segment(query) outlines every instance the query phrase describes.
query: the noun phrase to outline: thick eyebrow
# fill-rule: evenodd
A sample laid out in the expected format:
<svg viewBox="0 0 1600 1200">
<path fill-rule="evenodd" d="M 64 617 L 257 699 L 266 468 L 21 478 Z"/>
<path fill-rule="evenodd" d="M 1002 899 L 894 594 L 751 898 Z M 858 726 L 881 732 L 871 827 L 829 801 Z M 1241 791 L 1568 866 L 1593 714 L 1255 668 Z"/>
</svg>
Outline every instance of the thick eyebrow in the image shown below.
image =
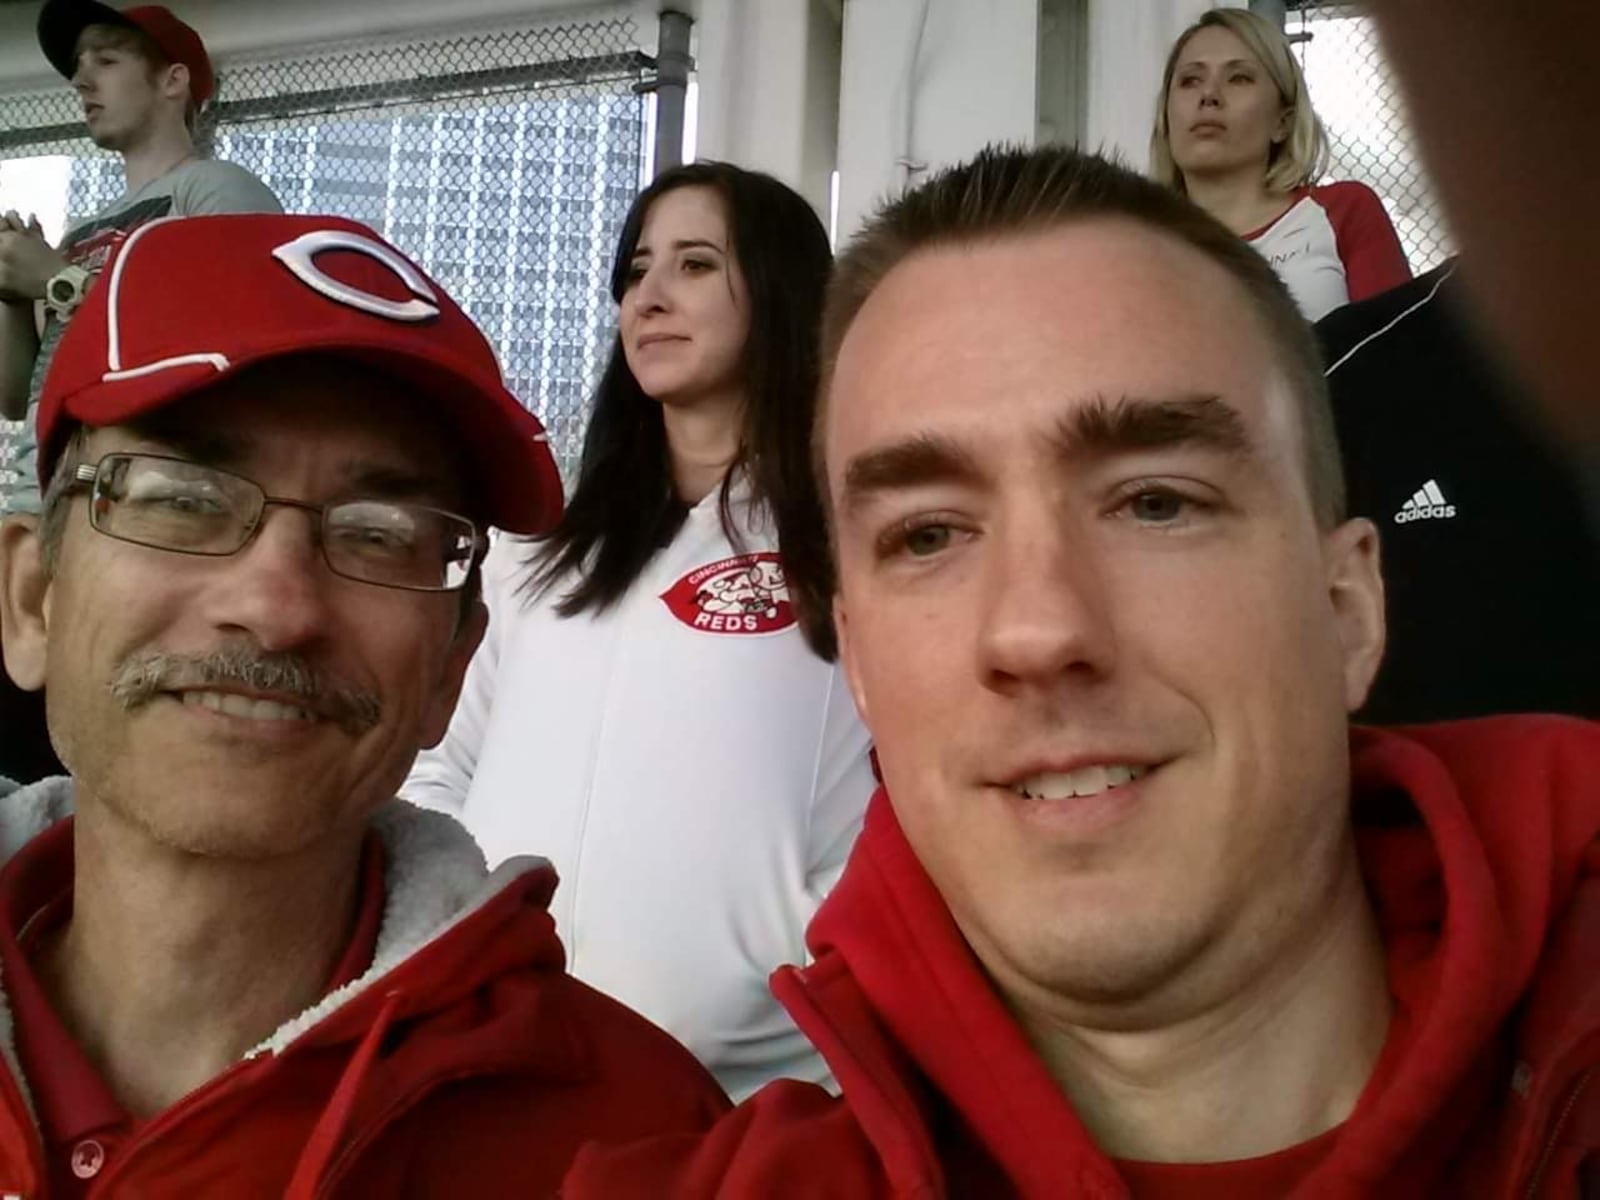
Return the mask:
<svg viewBox="0 0 1600 1200">
<path fill-rule="evenodd" d="M 1099 395 L 1075 407 L 1058 422 L 1051 439 L 1056 458 L 1064 462 L 1184 445 L 1201 446 L 1231 457 L 1248 458 L 1255 452 L 1244 421 L 1236 410 L 1214 394 L 1166 398 L 1122 397 L 1112 400 Z M 977 482 L 986 475 L 973 454 L 958 442 L 938 434 L 922 433 L 852 458 L 844 472 L 842 507 L 848 513 L 856 513 L 881 494 L 932 484 Z"/>
<path fill-rule="evenodd" d="M 461 488 L 452 485 L 439 475 L 379 465 L 358 463 L 351 466 L 346 491 L 352 496 L 382 500 L 415 502 L 443 508 L 461 507 Z"/>
<path fill-rule="evenodd" d="M 879 494 L 935 483 L 965 483 L 980 479 L 982 472 L 970 452 L 951 439 L 931 433 L 923 433 L 855 457 L 845 469 L 842 508 L 850 512 L 858 511 Z"/>
<path fill-rule="evenodd" d="M 1058 422 L 1055 439 L 1059 458 L 1071 459 L 1188 445 L 1211 449 L 1232 457 L 1250 457 L 1255 449 L 1244 421 L 1237 410 L 1215 395 L 1202 394 L 1162 398 L 1123 396 L 1113 400 L 1101 395 L 1077 406 Z"/>
<path fill-rule="evenodd" d="M 226 470 L 236 470 L 247 460 L 254 442 L 247 436 L 223 429 L 198 429 L 183 426 L 178 420 L 168 421 L 163 419 L 165 414 L 157 412 L 130 423 L 129 428 L 139 437 L 159 444 L 177 456 Z"/>
</svg>

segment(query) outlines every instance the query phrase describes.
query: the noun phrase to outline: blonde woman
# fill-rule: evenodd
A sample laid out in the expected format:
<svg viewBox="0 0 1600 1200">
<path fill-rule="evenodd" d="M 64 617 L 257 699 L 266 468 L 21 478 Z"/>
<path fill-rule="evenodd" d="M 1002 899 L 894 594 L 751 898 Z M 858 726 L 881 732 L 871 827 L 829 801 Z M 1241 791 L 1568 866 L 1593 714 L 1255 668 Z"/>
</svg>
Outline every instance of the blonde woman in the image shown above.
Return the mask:
<svg viewBox="0 0 1600 1200">
<path fill-rule="evenodd" d="M 1317 183 L 1327 166 L 1326 138 L 1289 45 L 1276 25 L 1244 9 L 1220 8 L 1208 11 L 1178 38 L 1166 63 L 1151 143 L 1151 172 L 1157 180 L 1187 195 L 1267 257 L 1309 320 L 1314 321 L 1341 306 L 1385 291 L 1412 277 L 1398 237 L 1377 195 L 1357 181 Z"/>
</svg>

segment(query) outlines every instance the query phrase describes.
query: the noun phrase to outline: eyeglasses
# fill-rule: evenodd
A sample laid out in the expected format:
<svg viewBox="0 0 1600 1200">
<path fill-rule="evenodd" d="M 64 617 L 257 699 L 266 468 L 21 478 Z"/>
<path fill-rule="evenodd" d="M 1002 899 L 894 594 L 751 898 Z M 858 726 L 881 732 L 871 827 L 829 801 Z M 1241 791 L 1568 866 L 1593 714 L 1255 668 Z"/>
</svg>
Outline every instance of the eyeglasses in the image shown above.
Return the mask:
<svg viewBox="0 0 1600 1200">
<path fill-rule="evenodd" d="M 90 525 L 101 534 L 137 545 L 188 555 L 226 557 L 242 551 L 260 530 L 266 508 L 273 505 L 302 509 L 319 517 L 318 545 L 328 568 L 341 577 L 381 586 L 421 591 L 453 591 L 464 587 L 483 542 L 471 520 L 428 506 L 374 499 L 352 499 L 321 506 L 267 495 L 259 485 L 244 477 L 186 460 L 153 454 L 108 454 L 95 465 L 78 465 L 69 489 L 90 491 Z"/>
</svg>

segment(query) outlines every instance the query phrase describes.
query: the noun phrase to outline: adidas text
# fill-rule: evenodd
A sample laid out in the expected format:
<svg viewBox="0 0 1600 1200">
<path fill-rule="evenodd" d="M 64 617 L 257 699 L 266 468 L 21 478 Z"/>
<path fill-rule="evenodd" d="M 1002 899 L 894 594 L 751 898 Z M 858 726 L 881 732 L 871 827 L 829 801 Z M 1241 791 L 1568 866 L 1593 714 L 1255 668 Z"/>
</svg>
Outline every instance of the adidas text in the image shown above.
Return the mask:
<svg viewBox="0 0 1600 1200">
<path fill-rule="evenodd" d="M 1420 520 L 1452 518 L 1456 516 L 1456 509 L 1454 505 L 1437 505 L 1427 507 L 1405 508 L 1395 514 L 1394 519 L 1396 523 L 1403 524 Z"/>
</svg>

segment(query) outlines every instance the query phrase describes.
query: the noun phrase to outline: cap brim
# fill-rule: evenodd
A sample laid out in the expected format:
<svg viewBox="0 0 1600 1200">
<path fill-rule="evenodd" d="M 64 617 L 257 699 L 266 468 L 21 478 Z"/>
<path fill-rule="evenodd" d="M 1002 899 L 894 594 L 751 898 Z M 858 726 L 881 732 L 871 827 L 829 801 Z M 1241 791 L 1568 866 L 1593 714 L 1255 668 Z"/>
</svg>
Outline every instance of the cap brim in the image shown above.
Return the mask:
<svg viewBox="0 0 1600 1200">
<path fill-rule="evenodd" d="M 37 29 L 39 43 L 46 57 L 59 73 L 70 80 L 76 72 L 78 40 L 84 29 L 92 25 L 108 24 L 131 28 L 138 27 L 116 10 L 95 0 L 47 0 L 39 13 Z"/>
<path fill-rule="evenodd" d="M 330 348 L 325 352 L 361 361 L 394 375 L 415 389 L 452 400 L 440 408 L 441 417 L 454 427 L 469 457 L 469 485 L 493 525 L 508 532 L 525 535 L 547 534 L 562 516 L 565 494 L 544 427 L 503 388 L 498 396 L 487 394 L 480 383 L 429 357 L 411 355 L 389 348 L 375 350 Z"/>
<path fill-rule="evenodd" d="M 200 364 L 154 373 L 144 378 L 91 386 L 63 400 L 64 413 L 74 422 L 100 426 L 124 423 L 226 380 L 255 365 L 301 354 L 328 355 L 364 363 L 422 392 L 446 401 L 436 411 L 461 440 L 470 476 L 466 481 L 469 497 L 482 507 L 484 519 L 496 527 L 516 534 L 537 535 L 549 532 L 560 518 L 564 504 L 563 486 L 541 424 L 502 388 L 496 395 L 468 371 L 458 370 L 431 356 L 412 354 L 392 346 L 345 344 L 320 346 L 312 342 L 294 348 L 259 354 L 232 362 L 225 372 Z M 50 447 L 40 446 L 40 466 L 52 470 L 65 428 Z"/>
</svg>

